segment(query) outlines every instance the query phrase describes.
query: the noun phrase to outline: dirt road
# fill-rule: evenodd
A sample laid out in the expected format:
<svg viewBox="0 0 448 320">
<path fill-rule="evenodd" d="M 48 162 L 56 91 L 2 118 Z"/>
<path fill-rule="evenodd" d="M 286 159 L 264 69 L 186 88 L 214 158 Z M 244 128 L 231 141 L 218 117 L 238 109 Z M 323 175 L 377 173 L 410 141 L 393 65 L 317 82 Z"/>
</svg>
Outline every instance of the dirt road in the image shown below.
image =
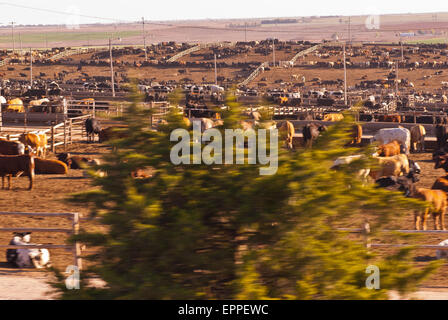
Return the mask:
<svg viewBox="0 0 448 320">
<path fill-rule="evenodd" d="M 50 278 L 50 275 L 40 272 L 18 272 L 16 273 L 10 270 L 5 271 L 0 268 L 0 300 L 52 300 L 58 297 L 53 293 L 51 293 L 52 287 L 47 283 Z M 32 278 L 29 273 L 33 273 Z"/>
</svg>

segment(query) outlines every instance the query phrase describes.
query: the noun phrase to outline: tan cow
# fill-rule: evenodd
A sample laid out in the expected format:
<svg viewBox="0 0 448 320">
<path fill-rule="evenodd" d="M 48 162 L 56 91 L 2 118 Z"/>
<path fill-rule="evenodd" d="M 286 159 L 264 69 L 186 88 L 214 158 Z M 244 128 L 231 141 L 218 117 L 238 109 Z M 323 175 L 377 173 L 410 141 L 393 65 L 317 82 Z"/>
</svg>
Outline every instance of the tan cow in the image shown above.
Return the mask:
<svg viewBox="0 0 448 320">
<path fill-rule="evenodd" d="M 416 230 L 420 230 L 420 222 L 422 222 L 423 231 L 427 229 L 426 223 L 428 218 L 431 212 L 434 219 L 434 229 L 437 230 L 441 229 L 446 230 L 444 221 L 444 217 L 447 206 L 447 196 L 445 192 L 441 190 L 434 190 L 423 188 L 417 188 L 414 185 L 410 191 L 410 196 L 424 201 L 432 205 L 431 207 L 414 213 L 414 221 Z"/>
<path fill-rule="evenodd" d="M 285 141 L 285 144 L 288 149 L 293 149 L 293 138 L 295 133 L 295 129 L 293 124 L 289 121 L 285 121 L 283 122 L 278 124 L 279 135 L 279 139 Z"/>
<path fill-rule="evenodd" d="M 329 121 L 333 122 L 340 121 L 344 119 L 344 116 L 342 114 L 338 113 L 330 113 L 325 115 L 324 114 L 323 121 Z"/>
<path fill-rule="evenodd" d="M 426 133 L 425 127 L 421 125 L 417 125 L 413 127 L 412 127 L 410 131 L 411 133 L 411 151 L 424 151 L 425 149 L 424 145 Z"/>
<path fill-rule="evenodd" d="M 43 133 L 38 134 L 30 133 L 25 133 L 20 136 L 19 141 L 26 145 L 30 146 L 33 150 L 36 150 L 37 154 L 37 156 L 41 156 L 45 159 L 46 152 L 47 138 L 45 134 Z"/>
<path fill-rule="evenodd" d="M 377 168 L 371 169 L 370 173 L 370 177 L 376 181 L 377 180 L 382 177 L 397 176 L 404 175 L 408 174 L 410 170 L 409 165 L 409 161 L 406 155 L 402 154 L 389 157 L 374 157 L 377 162 Z"/>
</svg>

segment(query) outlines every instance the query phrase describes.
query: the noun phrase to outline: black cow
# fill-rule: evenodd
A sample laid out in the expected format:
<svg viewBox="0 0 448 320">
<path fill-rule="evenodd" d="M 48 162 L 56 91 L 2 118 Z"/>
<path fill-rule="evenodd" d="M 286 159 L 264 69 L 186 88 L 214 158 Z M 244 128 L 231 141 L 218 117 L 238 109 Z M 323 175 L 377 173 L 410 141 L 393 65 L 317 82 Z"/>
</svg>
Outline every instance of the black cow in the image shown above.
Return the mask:
<svg viewBox="0 0 448 320">
<path fill-rule="evenodd" d="M 444 149 L 445 145 L 448 138 L 448 129 L 445 125 L 439 124 L 438 123 L 435 127 L 435 131 L 437 139 L 437 149 L 439 150 Z"/>
<path fill-rule="evenodd" d="M 390 191 L 400 191 L 404 193 L 408 196 L 413 184 L 419 181 L 419 179 L 412 171 L 406 176 L 402 176 L 398 177 L 394 176 L 386 177 L 381 178 L 375 181 L 376 188 L 383 188 Z"/>
<path fill-rule="evenodd" d="M 95 136 L 96 133 L 98 136 L 101 130 L 101 127 L 97 119 L 93 118 L 88 118 L 85 122 L 85 126 L 87 138 L 88 142 L 94 142 Z"/>
<path fill-rule="evenodd" d="M 318 125 L 314 123 L 310 123 L 305 126 L 302 131 L 304 143 L 305 147 L 311 147 L 313 142 L 313 141 L 317 139 L 320 133 L 327 130 L 326 126 L 320 125 Z"/>
</svg>

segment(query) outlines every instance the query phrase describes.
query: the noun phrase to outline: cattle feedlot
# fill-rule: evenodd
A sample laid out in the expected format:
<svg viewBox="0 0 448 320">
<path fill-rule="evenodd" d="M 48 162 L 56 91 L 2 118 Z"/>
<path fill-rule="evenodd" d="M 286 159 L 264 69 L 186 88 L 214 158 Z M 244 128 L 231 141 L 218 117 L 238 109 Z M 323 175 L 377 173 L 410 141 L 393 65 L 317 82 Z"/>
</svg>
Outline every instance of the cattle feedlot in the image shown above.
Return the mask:
<svg viewBox="0 0 448 320">
<path fill-rule="evenodd" d="M 233 0 L 227 5 L 238 9 L 238 14 L 214 5 L 194 12 L 179 1 L 147 5 L 133 0 L 125 7 L 100 1 L 88 7 L 80 0 L 66 10 L 46 1 L 1 2 L 3 22 L 0 26 L 0 232 L 0 300 L 114 299 L 165 300 L 448 300 L 448 110 L 448 13 L 431 0 L 424 9 L 405 4 L 392 10 L 386 1 L 378 1 L 379 12 L 361 16 L 348 1 L 333 12 L 329 1 L 300 8 L 287 0 L 279 0 L 276 6 L 289 7 L 292 17 L 282 17 L 277 9 L 257 11 Z M 186 306 L 175 311 L 178 316 L 196 314 Z"/>
</svg>

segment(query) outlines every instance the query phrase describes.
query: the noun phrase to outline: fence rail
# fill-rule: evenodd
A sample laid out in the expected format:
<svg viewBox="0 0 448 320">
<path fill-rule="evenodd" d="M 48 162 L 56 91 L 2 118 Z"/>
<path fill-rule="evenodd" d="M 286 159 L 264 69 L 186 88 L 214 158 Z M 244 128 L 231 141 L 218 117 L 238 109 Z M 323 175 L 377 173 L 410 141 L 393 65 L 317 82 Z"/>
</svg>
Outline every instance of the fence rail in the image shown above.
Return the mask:
<svg viewBox="0 0 448 320">
<path fill-rule="evenodd" d="M 322 47 L 322 45 L 320 44 L 315 46 L 314 46 L 299 52 L 290 60 L 290 64 L 294 65 L 297 59 L 300 57 L 310 53 Z"/>
<path fill-rule="evenodd" d="M 400 244 L 378 243 L 375 244 L 371 243 L 370 235 L 371 231 L 369 223 L 365 223 L 361 228 L 338 228 L 335 230 L 342 231 L 352 233 L 362 234 L 364 237 L 364 243 L 367 248 L 386 248 L 390 247 L 395 248 L 411 247 L 415 247 L 420 249 L 443 250 L 448 250 L 448 246 L 431 245 L 423 244 L 418 244 L 414 245 L 408 244 Z M 394 230 L 386 229 L 378 231 L 381 233 L 397 233 L 420 234 L 448 234 L 448 230 Z"/>
<path fill-rule="evenodd" d="M 49 134 L 48 144 L 47 142 L 46 148 L 51 150 L 53 153 L 56 151 L 56 147 L 63 146 L 66 151 L 67 146 L 72 144 L 77 135 L 81 140 L 85 135 L 85 128 L 84 124 L 86 119 L 92 117 L 92 115 L 84 115 L 77 117 L 73 118 L 69 118 L 58 124 L 51 127 L 47 129 L 39 130 L 32 131 L 27 133 L 42 134 Z M 22 135 L 22 133 L 17 134 L 8 134 L 0 137 L 0 138 L 5 139 L 11 141 L 18 141 Z"/>
<path fill-rule="evenodd" d="M 50 233 L 54 232 L 71 234 L 75 235 L 79 233 L 80 221 L 79 213 L 35 213 L 13 212 L 0 212 L 0 216 L 5 216 L 10 215 L 23 217 L 28 216 L 32 217 L 34 216 L 43 217 L 41 216 L 50 217 L 62 217 L 70 219 L 73 228 L 69 229 L 43 228 L 34 228 L 18 227 L 0 228 L 0 232 L 31 232 Z M 50 249 L 65 249 L 73 251 L 74 265 L 78 267 L 80 271 L 82 269 L 81 246 L 79 242 L 75 241 L 73 245 L 38 244 L 28 245 L 0 245 L 0 248 L 7 249 L 37 249 L 41 248 Z"/>
</svg>

